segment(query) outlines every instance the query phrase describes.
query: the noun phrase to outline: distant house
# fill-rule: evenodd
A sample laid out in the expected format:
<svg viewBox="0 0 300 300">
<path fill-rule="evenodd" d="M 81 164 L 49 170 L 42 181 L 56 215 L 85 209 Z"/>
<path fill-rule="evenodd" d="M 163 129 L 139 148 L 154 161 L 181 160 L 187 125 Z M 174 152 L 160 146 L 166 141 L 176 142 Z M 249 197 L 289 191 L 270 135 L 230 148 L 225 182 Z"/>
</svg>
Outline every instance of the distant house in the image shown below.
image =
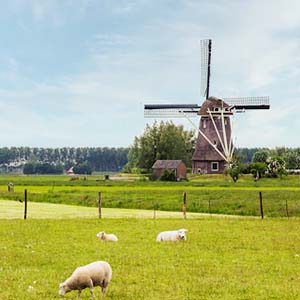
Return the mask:
<svg viewBox="0 0 300 300">
<path fill-rule="evenodd" d="M 74 175 L 73 167 L 70 168 L 66 171 L 67 175 L 71 176 Z"/>
<path fill-rule="evenodd" d="M 182 160 L 158 160 L 153 164 L 152 168 L 153 170 L 153 178 L 155 179 L 159 179 L 163 174 L 165 170 L 171 171 L 175 171 L 176 180 L 186 179 L 186 176 L 187 170 L 186 166 Z"/>
</svg>

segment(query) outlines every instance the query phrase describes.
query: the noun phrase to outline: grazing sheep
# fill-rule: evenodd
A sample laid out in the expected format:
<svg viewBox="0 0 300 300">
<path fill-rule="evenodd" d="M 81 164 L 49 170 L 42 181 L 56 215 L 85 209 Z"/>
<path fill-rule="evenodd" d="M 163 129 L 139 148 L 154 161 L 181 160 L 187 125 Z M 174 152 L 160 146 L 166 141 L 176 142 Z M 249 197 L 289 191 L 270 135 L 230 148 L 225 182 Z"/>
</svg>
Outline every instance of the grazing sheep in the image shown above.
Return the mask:
<svg viewBox="0 0 300 300">
<path fill-rule="evenodd" d="M 84 266 L 78 267 L 68 279 L 64 282 L 59 284 L 59 295 L 63 296 L 64 294 L 69 292 L 73 290 L 78 290 L 78 299 L 80 299 L 80 295 L 82 290 L 86 288 L 89 288 L 93 299 L 94 297 L 94 290 L 93 290 L 95 286 L 100 286 L 102 290 L 102 297 L 104 297 L 108 285 L 111 279 L 112 275 L 112 271 L 111 267 L 108 262 L 102 261 L 96 261 Z"/>
<path fill-rule="evenodd" d="M 107 234 L 104 232 L 101 232 L 97 233 L 96 237 L 103 241 L 111 241 L 115 242 L 119 240 L 118 239 L 116 235 L 112 234 Z"/>
<path fill-rule="evenodd" d="M 189 230 L 184 229 L 181 229 L 173 231 L 168 231 L 160 232 L 157 237 L 156 240 L 157 242 L 164 241 L 175 241 L 186 240 L 186 235 L 185 233 Z"/>
</svg>

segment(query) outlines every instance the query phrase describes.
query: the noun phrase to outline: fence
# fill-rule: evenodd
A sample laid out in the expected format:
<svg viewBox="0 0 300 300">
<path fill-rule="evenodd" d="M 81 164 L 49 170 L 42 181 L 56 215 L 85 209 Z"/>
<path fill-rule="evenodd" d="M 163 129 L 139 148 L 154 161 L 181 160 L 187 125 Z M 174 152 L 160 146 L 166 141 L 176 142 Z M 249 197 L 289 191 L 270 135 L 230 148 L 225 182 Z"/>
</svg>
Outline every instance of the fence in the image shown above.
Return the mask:
<svg viewBox="0 0 300 300">
<path fill-rule="evenodd" d="M 0 192 L 0 199 L 7 199 L 24 201 L 24 218 L 26 218 L 27 212 L 27 196 L 29 201 L 36 202 L 59 203 L 85 206 L 94 207 L 98 207 L 98 217 L 102 217 L 101 207 L 108 208 L 119 208 L 144 209 L 154 211 L 168 211 L 183 212 L 182 216 L 189 218 L 188 213 L 226 214 L 233 215 L 267 217 L 300 217 L 300 191 L 296 189 L 294 190 L 271 190 L 266 189 L 261 191 L 252 189 L 213 189 L 189 189 L 185 190 L 181 189 L 150 189 L 138 190 L 133 188 L 125 189 L 106 188 L 100 194 L 96 191 L 87 190 L 87 191 L 78 190 L 60 191 L 56 192 L 50 191 L 43 193 L 33 193 L 29 191 L 24 193 L 12 192 Z"/>
</svg>

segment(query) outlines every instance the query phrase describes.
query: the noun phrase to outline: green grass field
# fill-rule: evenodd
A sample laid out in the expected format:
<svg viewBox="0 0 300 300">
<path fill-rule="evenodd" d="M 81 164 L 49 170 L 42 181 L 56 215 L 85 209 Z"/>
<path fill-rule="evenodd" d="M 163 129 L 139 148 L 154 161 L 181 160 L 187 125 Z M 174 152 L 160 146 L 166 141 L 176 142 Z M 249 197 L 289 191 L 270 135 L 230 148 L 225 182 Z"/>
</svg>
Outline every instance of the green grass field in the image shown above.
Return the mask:
<svg viewBox="0 0 300 300">
<path fill-rule="evenodd" d="M 133 218 L 109 219 L 85 219 L 53 220 L 55 219 L 0 220 L 0 300 L 25 299 L 58 299 L 58 284 L 66 279 L 76 267 L 97 260 L 107 260 L 113 268 L 113 276 L 106 299 L 145 299 L 149 300 L 218 299 L 300 299 L 300 241 L 299 236 L 300 220 L 268 219 L 264 220 L 243 218 L 205 218 L 192 220 L 172 219 L 158 219 L 154 220 Z M 183 227 L 188 229 L 187 242 L 177 243 L 156 243 L 155 239 L 158 232 Z M 115 233 L 119 238 L 119 243 L 102 243 L 95 238 L 96 233 L 102 230 Z M 63 299 L 76 299 L 76 292 L 70 292 Z M 89 290 L 82 292 L 82 299 L 90 299 Z M 100 293 L 99 288 L 96 292 L 98 298 Z"/>
<path fill-rule="evenodd" d="M 222 175 L 213 176 L 191 175 L 188 182 L 173 182 L 145 181 L 145 177 L 131 176 L 126 175 L 114 177 L 110 180 L 105 181 L 97 176 L 80 177 L 80 180 L 73 181 L 67 176 L 22 176 L 2 175 L 0 179 L 0 199 L 15 200 L 24 200 L 24 190 L 27 189 L 30 202 L 38 202 L 77 205 L 91 207 L 97 207 L 97 194 L 100 190 L 102 197 L 102 205 L 106 208 L 118 208 L 172 211 L 180 211 L 182 207 L 182 198 L 183 192 L 187 192 L 187 208 L 189 212 L 256 216 L 260 216 L 259 192 L 263 192 L 264 215 L 272 217 L 300 217 L 300 176 L 294 175 L 276 179 L 264 178 L 256 183 L 251 176 L 242 176 L 238 182 L 234 183 L 229 177 Z M 14 192 L 7 192 L 7 182 L 14 182 Z"/>
<path fill-rule="evenodd" d="M 88 178 L 88 185 L 85 180 L 70 184 L 66 177 L 36 176 L 4 177 L 0 178 L 0 200 L 0 213 L 0 300 L 31 299 L 59 299 L 58 284 L 66 279 L 76 267 L 97 260 L 107 260 L 113 268 L 113 278 L 108 290 L 106 299 L 124 300 L 139 299 L 154 300 L 247 299 L 300 299 L 300 240 L 299 236 L 300 218 L 282 218 L 286 200 L 298 210 L 299 177 L 277 180 L 255 183 L 249 178 L 244 178 L 240 185 L 235 185 L 222 176 L 204 177 L 198 176 L 185 183 L 144 182 L 139 179 L 127 180 L 96 181 L 96 177 Z M 155 238 L 160 231 L 187 228 L 187 242 L 177 243 L 156 243 Z M 257 215 L 257 192 L 263 190 L 267 218 L 263 220 L 257 217 L 223 216 L 224 211 L 234 215 Z M 119 243 L 102 243 L 95 238 L 96 233 L 102 230 L 115 233 L 119 238 Z M 188 214 L 186 221 L 181 217 L 182 191 L 187 191 Z M 101 188 L 103 201 L 103 218 L 99 219 L 96 205 L 97 191 Z M 22 199 L 25 187 L 28 191 L 28 220 L 23 220 L 24 204 L 17 201 Z M 7 193 L 5 182 L 7 178 L 15 183 L 15 192 Z M 76 299 L 76 292 L 71 292 L 61 299 Z M 196 213 L 208 211 L 208 201 L 211 205 L 210 210 L 218 215 Z M 82 299 L 90 299 L 89 290 L 82 292 Z M 96 294 L 99 299 L 100 292 L 97 288 Z M 156 211 L 154 220 L 154 206 Z"/>
</svg>

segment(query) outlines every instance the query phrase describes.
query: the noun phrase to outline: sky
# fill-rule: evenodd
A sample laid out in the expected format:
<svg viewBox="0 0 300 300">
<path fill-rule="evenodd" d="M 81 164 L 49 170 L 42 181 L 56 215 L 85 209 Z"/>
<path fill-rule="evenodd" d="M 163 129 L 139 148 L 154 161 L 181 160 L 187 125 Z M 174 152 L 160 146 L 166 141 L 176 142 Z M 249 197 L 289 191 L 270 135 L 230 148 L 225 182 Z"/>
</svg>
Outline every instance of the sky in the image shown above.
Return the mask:
<svg viewBox="0 0 300 300">
<path fill-rule="evenodd" d="M 236 147 L 300 147 L 300 2 L 296 0 L 225 0 L 175 0 L 0 0 L 0 43 L 0 147 L 22 146 L 37 147 L 128 147 L 133 143 L 134 137 L 142 135 L 147 123 L 151 125 L 156 120 L 144 118 L 143 106 L 148 103 L 202 103 L 204 99 L 200 92 L 200 39 L 212 39 L 211 94 L 218 97 L 255 96 L 270 96 L 271 109 L 247 112 L 233 116 L 233 127 Z M 173 119 L 174 124 L 183 124 L 187 130 L 194 129 L 185 119 Z M 194 118 L 195 125 L 200 119 Z"/>
</svg>

